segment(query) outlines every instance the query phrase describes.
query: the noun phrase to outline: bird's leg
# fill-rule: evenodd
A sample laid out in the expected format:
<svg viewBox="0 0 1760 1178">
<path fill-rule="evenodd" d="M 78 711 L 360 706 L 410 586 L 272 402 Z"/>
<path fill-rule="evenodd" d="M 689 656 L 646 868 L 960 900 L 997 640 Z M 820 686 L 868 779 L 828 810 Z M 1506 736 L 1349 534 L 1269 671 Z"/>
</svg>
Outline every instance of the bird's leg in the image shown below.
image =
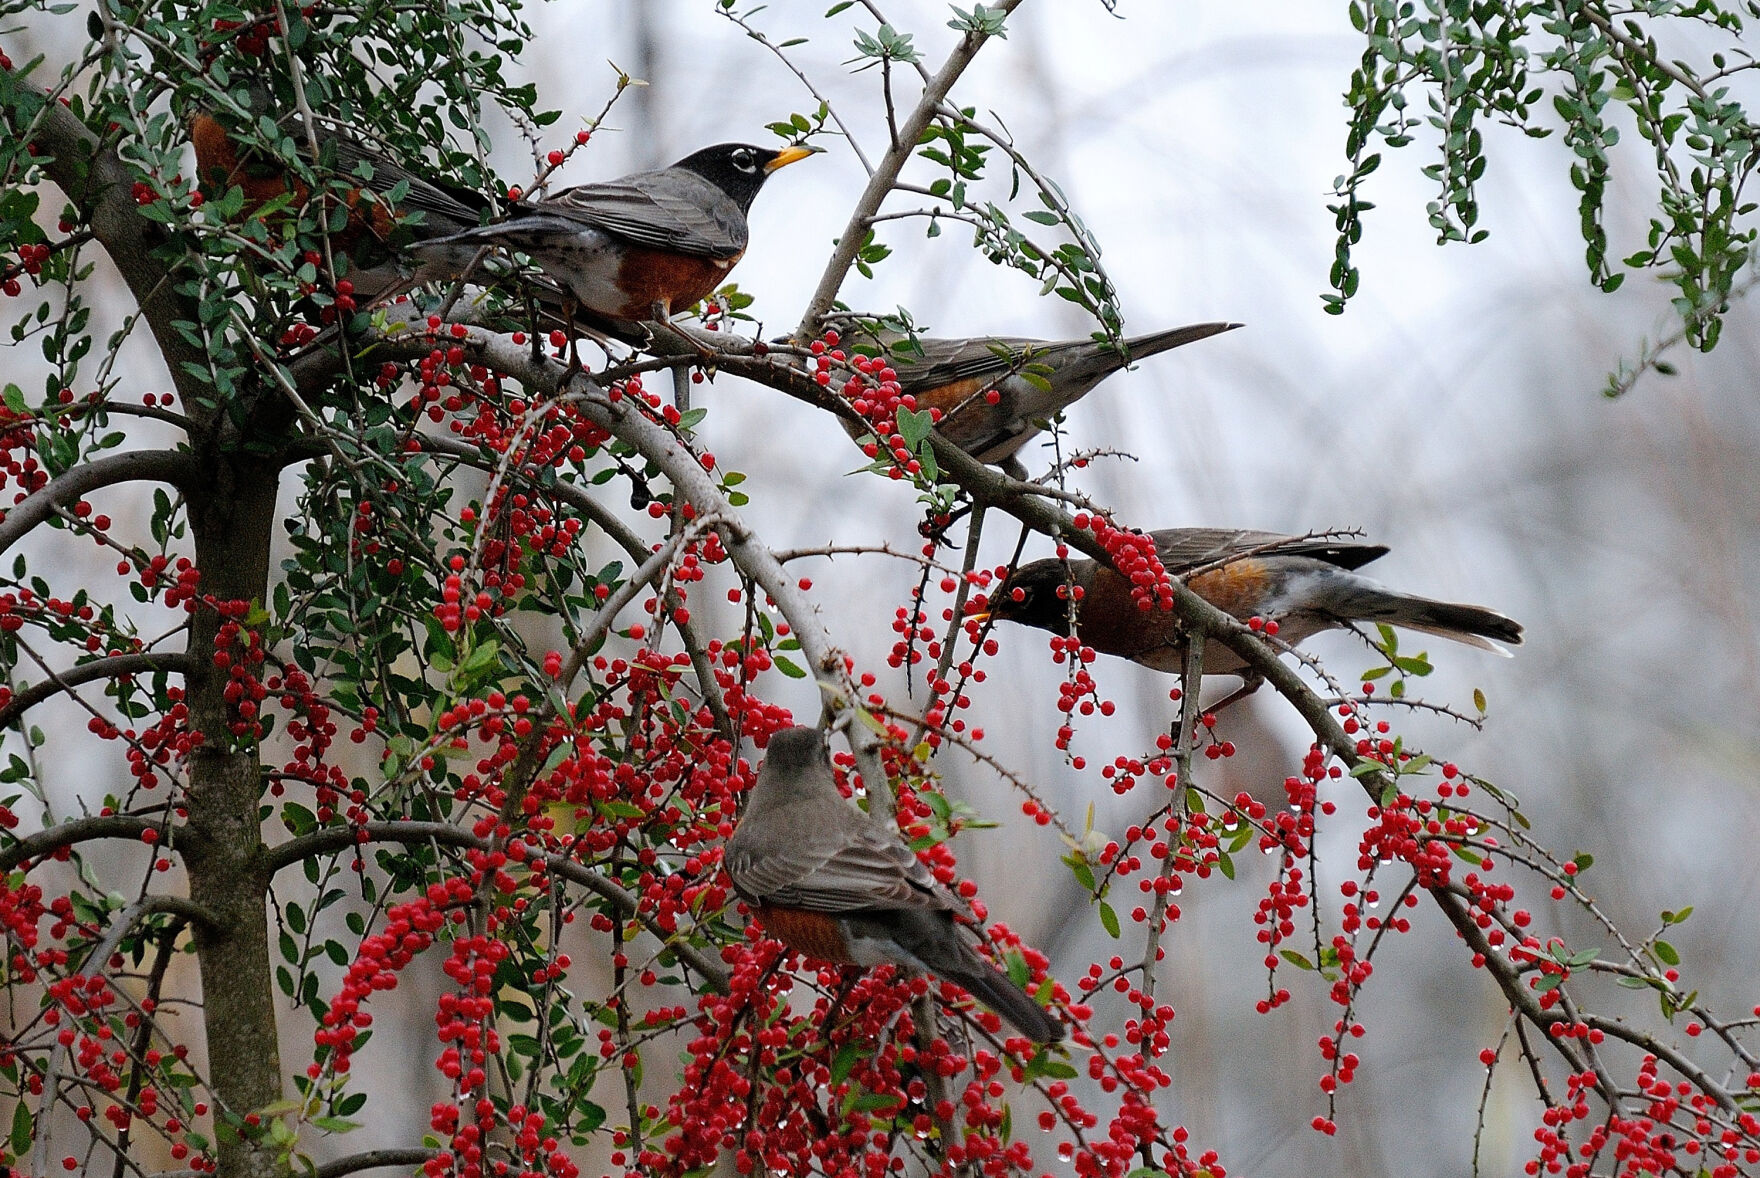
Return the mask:
<svg viewBox="0 0 1760 1178">
<path fill-rule="evenodd" d="M 523 295 L 531 336 L 532 359 L 534 363 L 541 361 L 543 356 L 543 342 L 545 334 L 541 329 L 541 323 L 536 299 L 528 291 Z"/>
<path fill-rule="evenodd" d="M 820 1036 L 823 1041 L 829 1042 L 837 1013 L 861 977 L 862 970 L 845 967 L 842 972 L 842 981 L 832 999 L 820 1028 Z"/>
<path fill-rule="evenodd" d="M 695 354 L 702 365 L 711 366 L 718 356 L 716 350 L 703 343 L 698 336 L 673 323 L 668 300 L 656 300 L 650 307 L 652 333 L 650 342 L 657 341 L 661 333 L 679 341 L 686 349 Z M 676 349 L 668 349 L 666 355 L 684 354 Z"/>
<path fill-rule="evenodd" d="M 1217 714 L 1228 706 L 1254 694 L 1264 681 L 1263 675 L 1255 671 L 1247 671 L 1240 674 L 1241 682 L 1240 686 L 1216 704 L 1202 709 L 1204 714 Z"/>
<path fill-rule="evenodd" d="M 1021 482 L 1026 482 L 1030 481 L 1028 473 L 1024 465 L 1016 455 L 1011 454 L 999 464 L 1001 471 L 1009 477 Z"/>
<path fill-rule="evenodd" d="M 565 303 L 568 335 L 568 358 L 565 370 L 565 379 L 570 378 L 582 371 L 578 342 L 579 332 L 576 321 L 578 301 L 570 297 Z"/>
</svg>

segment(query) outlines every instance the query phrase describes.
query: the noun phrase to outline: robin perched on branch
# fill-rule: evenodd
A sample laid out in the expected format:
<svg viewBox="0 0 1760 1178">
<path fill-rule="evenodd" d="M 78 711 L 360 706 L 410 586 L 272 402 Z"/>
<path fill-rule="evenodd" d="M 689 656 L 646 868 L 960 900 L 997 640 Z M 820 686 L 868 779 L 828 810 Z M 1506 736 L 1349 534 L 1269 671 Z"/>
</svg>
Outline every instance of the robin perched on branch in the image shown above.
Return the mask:
<svg viewBox="0 0 1760 1178">
<path fill-rule="evenodd" d="M 839 317 L 830 322 L 840 333 L 840 344 L 862 354 L 884 356 L 896 371 L 900 394 L 913 396 L 918 411 L 940 409 L 939 433 L 980 461 L 1001 466 L 1017 477 L 1025 477 L 1016 453 L 1053 418 L 1115 372 L 1150 356 L 1242 326 L 1231 322 L 1199 323 L 1128 338 L 1118 343 L 1091 339 L 1047 340 L 1018 337 L 939 338 L 918 336 L 852 317 Z"/>
<path fill-rule="evenodd" d="M 1380 623 L 1419 631 L 1507 655 L 1497 643 L 1521 644 L 1524 630 L 1514 620 L 1481 606 L 1442 602 L 1394 591 L 1353 571 L 1387 553 L 1386 546 L 1357 542 L 1283 536 L 1269 532 L 1217 529 L 1169 529 L 1148 533 L 1168 574 L 1186 577 L 1186 586 L 1222 611 L 1244 621 L 1255 617 L 1277 622 L 1277 638 L 1294 646 L 1315 633 L 1360 622 Z M 1044 559 L 1019 567 L 995 590 L 977 616 L 998 618 L 1068 635 L 1073 615 L 1076 637 L 1094 649 L 1173 674 L 1183 671 L 1186 634 L 1176 612 L 1140 608 L 1125 577 L 1093 560 Z M 1241 676 L 1246 682 L 1217 707 L 1252 693 L 1261 680 L 1238 655 L 1214 641 L 1203 648 L 1203 673 Z"/>
<path fill-rule="evenodd" d="M 438 256 L 412 271 L 399 263 L 399 250 L 422 238 L 452 236 L 477 225 L 494 211 L 491 200 L 471 189 L 422 177 L 328 120 L 315 119 L 312 127 L 319 158 L 307 161 L 317 175 L 331 178 L 321 189 L 329 241 L 340 263 L 336 277 L 350 280 L 357 301 L 364 304 L 416 284 L 459 276 L 470 264 L 473 254 Z M 201 109 L 189 121 L 199 183 L 213 199 L 235 186 L 243 193 L 242 217 L 255 218 L 266 209 L 301 209 L 313 199 L 311 186 L 285 161 L 246 143 L 215 112 Z M 290 137 L 309 155 L 304 126 L 289 126 Z M 251 91 L 251 106 L 268 106 L 269 98 L 266 88 Z M 401 186 L 402 195 L 394 203 L 389 196 Z M 347 209 L 338 222 L 332 210 Z"/>
<path fill-rule="evenodd" d="M 823 149 L 798 144 L 774 150 L 744 144 L 722 144 L 702 149 L 668 167 L 567 189 L 536 201 L 514 205 L 503 221 L 417 244 L 419 255 L 492 245 L 525 253 L 592 315 L 625 322 L 664 319 L 712 294 L 744 254 L 749 240 L 748 211 L 770 174 Z"/>
<path fill-rule="evenodd" d="M 954 921 L 965 905 L 936 879 L 895 833 L 881 829 L 846 802 L 839 793 L 821 735 L 812 728 L 797 727 L 774 734 L 738 827 L 727 843 L 724 861 L 737 893 L 754 907 L 767 932 L 798 953 L 834 964 L 865 966 L 892 963 L 926 972 L 964 987 L 1037 1044 L 1062 1039 L 1063 1025 L 967 943 Z"/>
</svg>

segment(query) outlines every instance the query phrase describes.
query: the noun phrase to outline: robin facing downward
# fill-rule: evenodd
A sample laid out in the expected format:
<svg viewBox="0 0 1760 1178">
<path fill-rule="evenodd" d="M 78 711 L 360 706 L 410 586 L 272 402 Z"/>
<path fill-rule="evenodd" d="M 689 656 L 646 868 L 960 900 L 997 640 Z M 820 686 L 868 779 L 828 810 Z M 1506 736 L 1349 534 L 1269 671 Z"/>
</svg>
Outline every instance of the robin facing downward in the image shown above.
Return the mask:
<svg viewBox="0 0 1760 1178">
<path fill-rule="evenodd" d="M 666 317 L 707 297 L 720 285 L 746 250 L 749 236 L 747 212 L 770 174 L 823 149 L 796 144 L 775 151 L 744 144 L 724 144 L 703 149 L 665 168 L 567 189 L 537 201 L 513 206 L 507 220 L 418 244 L 416 250 L 425 255 L 443 254 L 456 259 L 488 244 L 522 252 L 573 295 L 580 308 L 591 315 L 627 322 Z"/>
<path fill-rule="evenodd" d="M 939 432 L 979 461 L 999 465 L 1017 477 L 1025 477 L 1016 453 L 1053 418 L 1115 372 L 1149 356 L 1237 328 L 1239 323 L 1215 322 L 1184 326 L 1125 339 L 1122 349 L 1109 342 L 1083 338 L 1055 341 L 1018 337 L 935 338 L 909 335 L 849 317 L 833 321 L 845 346 L 868 355 L 884 355 L 896 371 L 901 393 L 913 396 L 918 410 L 940 409 Z"/>
<path fill-rule="evenodd" d="M 803 955 L 841 965 L 899 964 L 955 982 L 973 994 L 1037 1044 L 1062 1039 L 1063 1025 L 966 943 L 953 918 L 965 909 L 895 834 L 880 830 L 839 794 L 821 735 L 813 728 L 797 727 L 774 734 L 738 827 L 727 843 L 724 861 L 737 893 L 754 907 L 768 933 Z"/>
<path fill-rule="evenodd" d="M 1213 529 L 1169 529 L 1150 533 L 1167 572 L 1176 576 L 1191 573 L 1186 586 L 1222 611 L 1244 621 L 1255 616 L 1278 623 L 1278 638 L 1293 645 L 1320 631 L 1371 621 L 1416 630 L 1505 654 L 1493 641 L 1520 645 L 1523 627 L 1501 614 L 1479 606 L 1441 602 L 1391 590 L 1353 571 L 1387 553 L 1384 545 L 1297 538 L 1256 531 Z M 1020 567 L 990 596 L 987 615 L 1068 635 L 1070 630 L 1070 584 L 1078 590 L 1074 613 L 1077 638 L 1096 650 L 1174 674 L 1182 672 L 1186 638 L 1175 613 L 1138 608 L 1125 578 L 1092 560 L 1061 561 L 1047 558 Z M 1242 676 L 1245 684 L 1217 707 L 1249 694 L 1260 682 L 1239 657 L 1218 642 L 1204 647 L 1203 673 Z"/>
</svg>

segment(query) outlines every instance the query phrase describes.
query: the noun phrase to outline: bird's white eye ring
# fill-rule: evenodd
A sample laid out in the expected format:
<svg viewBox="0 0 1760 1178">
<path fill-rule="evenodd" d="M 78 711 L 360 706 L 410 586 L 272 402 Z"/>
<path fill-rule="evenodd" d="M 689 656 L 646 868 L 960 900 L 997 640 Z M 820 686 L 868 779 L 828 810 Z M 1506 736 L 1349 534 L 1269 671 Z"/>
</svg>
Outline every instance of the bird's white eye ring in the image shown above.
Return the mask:
<svg viewBox="0 0 1760 1178">
<path fill-rule="evenodd" d="M 755 167 L 755 161 L 752 151 L 745 149 L 740 149 L 733 154 L 732 161 L 736 167 L 743 171 L 752 171 Z"/>
</svg>

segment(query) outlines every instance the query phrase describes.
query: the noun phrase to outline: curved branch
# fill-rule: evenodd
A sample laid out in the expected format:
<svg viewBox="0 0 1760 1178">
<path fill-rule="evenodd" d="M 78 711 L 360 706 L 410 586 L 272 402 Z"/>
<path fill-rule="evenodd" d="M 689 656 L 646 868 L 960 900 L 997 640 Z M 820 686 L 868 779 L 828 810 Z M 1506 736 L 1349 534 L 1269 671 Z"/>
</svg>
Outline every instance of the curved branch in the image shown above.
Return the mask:
<svg viewBox="0 0 1760 1178">
<path fill-rule="evenodd" d="M 915 150 L 922 135 L 957 80 L 962 75 L 989 37 L 976 31 L 966 33 L 938 72 L 926 82 L 916 105 L 898 129 L 892 145 L 873 170 L 868 185 L 858 199 L 796 331 L 797 338 L 808 339 L 817 333 L 819 318 L 830 309 L 866 237 L 869 221 L 892 191 L 903 168 Z M 1023 0 L 1002 0 L 993 6 L 1005 15 L 1012 12 Z"/>
<path fill-rule="evenodd" d="M 357 827 L 326 828 L 268 849 L 261 859 L 266 876 L 314 856 L 342 851 L 358 845 L 358 833 L 365 832 L 368 841 L 413 844 L 431 843 L 461 849 L 490 850 L 493 840 L 476 836 L 466 829 L 441 822 L 398 820 L 367 823 Z M 728 993 L 731 977 L 725 967 L 694 947 L 679 943 L 641 910 L 640 902 L 625 889 L 601 873 L 565 856 L 547 854 L 543 860 L 546 871 L 587 889 L 616 906 L 626 917 L 636 919 L 675 955 L 702 975 L 718 993 Z"/>
<path fill-rule="evenodd" d="M 50 678 L 19 691 L 0 709 L 0 729 L 7 727 L 32 707 L 57 694 L 71 691 L 77 687 L 93 681 L 157 671 L 178 674 L 185 674 L 190 664 L 190 656 L 183 652 L 117 654 L 80 664 L 61 672 L 51 672 Z"/>
<path fill-rule="evenodd" d="M 8 872 L 25 862 L 83 842 L 104 839 L 124 839 L 138 841 L 145 830 L 158 828 L 159 824 L 131 816 L 111 815 L 75 819 L 18 840 L 0 850 L 0 873 Z"/>
<path fill-rule="evenodd" d="M 318 1166 L 315 1171 L 316 1178 L 340 1178 L 362 1170 L 395 1166 L 404 1167 L 419 1166 L 440 1154 L 440 1150 L 425 1148 L 385 1148 L 347 1156 Z"/>
<path fill-rule="evenodd" d="M 50 516 L 57 507 L 102 488 L 124 482 L 152 481 L 169 483 L 187 494 L 199 481 L 202 467 L 196 456 L 189 451 L 131 451 L 84 462 L 60 475 L 8 511 L 0 522 L 0 554 L 4 552 Z"/>
</svg>

